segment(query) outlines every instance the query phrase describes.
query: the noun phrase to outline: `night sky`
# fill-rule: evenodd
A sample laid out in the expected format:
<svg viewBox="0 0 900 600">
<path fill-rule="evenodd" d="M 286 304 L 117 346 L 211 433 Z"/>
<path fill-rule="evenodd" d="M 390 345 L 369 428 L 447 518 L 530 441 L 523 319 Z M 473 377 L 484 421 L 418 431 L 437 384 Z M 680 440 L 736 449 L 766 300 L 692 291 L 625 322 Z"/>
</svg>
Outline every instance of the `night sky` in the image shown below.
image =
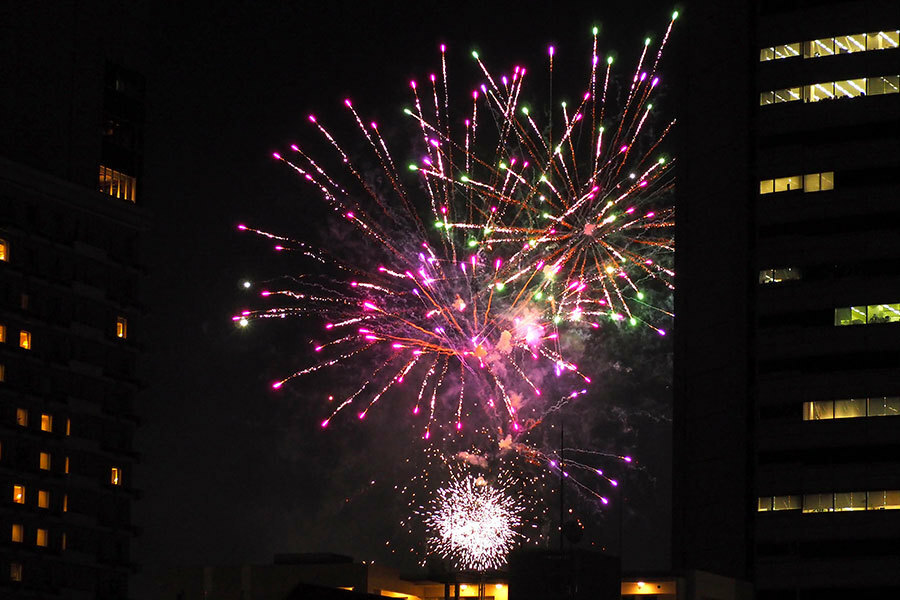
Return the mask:
<svg viewBox="0 0 900 600">
<path fill-rule="evenodd" d="M 674 5 L 660 2 L 520 2 L 503 11 L 483 1 L 445 3 L 332 2 L 196 3 L 151 13 L 143 198 L 153 221 L 145 243 L 147 315 L 143 333 L 147 353 L 137 446 L 143 458 L 134 482 L 143 491 L 133 518 L 143 532 L 133 545 L 134 560 L 145 567 L 134 583 L 139 598 L 158 565 L 267 563 L 280 552 L 329 551 L 404 567 L 411 562 L 388 555 L 383 542 L 396 533 L 397 519 L 407 508 L 390 490 L 404 472 L 398 461 L 409 455 L 414 431 L 389 407 L 369 423 L 349 422 L 323 432 L 317 425 L 326 413 L 319 384 L 298 382 L 279 393 L 269 391 L 271 381 L 296 369 L 306 358 L 302 323 L 266 323 L 239 330 L 230 321 L 236 310 L 259 305 L 255 295 L 242 290 L 239 282 L 260 280 L 297 268 L 254 239 L 234 230 L 240 221 L 297 236 L 325 222 L 319 200 L 270 154 L 314 137 L 306 117 L 311 111 L 333 123 L 349 123 L 341 102 L 349 95 L 366 119 L 400 125 L 410 77 L 424 78 L 439 65 L 438 43 L 449 44 L 451 85 L 460 95 L 480 80 L 467 54 L 475 47 L 496 71 L 523 63 L 539 74 L 549 42 L 557 47 L 555 90 L 580 93 L 590 56 L 590 26 L 601 25 L 601 52 L 614 49 L 623 60 L 621 72 L 634 63 L 645 36 L 662 34 Z M 648 345 L 642 333 L 595 351 L 602 380 L 595 412 L 608 419 L 607 434 L 594 447 L 632 451 L 639 464 L 627 478 L 625 568 L 666 569 L 669 555 L 670 440 L 668 366 L 664 344 Z M 594 541 L 617 551 L 618 507 L 598 519 Z M 348 128 L 336 127 L 344 140 L 363 141 Z M 677 56 L 670 51 L 662 68 L 663 79 Z M 394 150 L 403 156 L 403 136 L 392 138 Z"/>
</svg>

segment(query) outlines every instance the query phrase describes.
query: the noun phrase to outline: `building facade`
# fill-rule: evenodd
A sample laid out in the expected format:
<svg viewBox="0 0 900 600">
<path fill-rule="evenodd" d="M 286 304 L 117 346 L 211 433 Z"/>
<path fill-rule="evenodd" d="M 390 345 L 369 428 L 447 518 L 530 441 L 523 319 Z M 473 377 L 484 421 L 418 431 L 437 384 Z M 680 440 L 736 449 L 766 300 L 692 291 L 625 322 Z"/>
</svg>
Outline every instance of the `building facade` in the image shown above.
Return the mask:
<svg viewBox="0 0 900 600">
<path fill-rule="evenodd" d="M 0 69 L 5 91 L 0 97 L 0 237 L 0 598 L 126 598 L 132 570 L 128 547 L 135 533 L 130 508 L 136 493 L 131 484 L 137 456 L 132 447 L 141 331 L 139 236 L 145 225 L 140 196 L 144 78 L 126 67 L 128 42 L 115 40 L 128 26 L 100 3 L 61 2 L 3 8 L 0 17 L 0 33 L 5 58 Z"/>
<path fill-rule="evenodd" d="M 684 84 L 676 259 L 674 558 L 677 568 L 697 568 L 752 581 L 760 598 L 875 597 L 888 591 L 900 595 L 900 374 L 900 34 L 900 7 L 888 1 L 787 0 L 700 6 L 685 15 Z"/>
</svg>

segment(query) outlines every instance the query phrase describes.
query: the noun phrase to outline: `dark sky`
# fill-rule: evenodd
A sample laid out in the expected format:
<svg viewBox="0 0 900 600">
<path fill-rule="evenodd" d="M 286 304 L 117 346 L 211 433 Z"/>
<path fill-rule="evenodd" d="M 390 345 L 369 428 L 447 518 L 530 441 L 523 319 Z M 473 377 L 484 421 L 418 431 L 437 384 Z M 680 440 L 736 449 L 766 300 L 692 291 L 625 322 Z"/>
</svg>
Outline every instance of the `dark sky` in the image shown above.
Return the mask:
<svg viewBox="0 0 900 600">
<path fill-rule="evenodd" d="M 324 433 L 316 426 L 323 413 L 318 398 L 304 396 L 303 387 L 275 395 L 268 390 L 269 381 L 299 365 L 302 330 L 290 324 L 236 329 L 229 320 L 234 311 L 256 302 L 238 284 L 283 272 L 286 267 L 255 241 L 235 232 L 236 223 L 248 222 L 294 235 L 315 224 L 321 210 L 307 205 L 315 201 L 270 154 L 312 133 L 305 116 L 312 112 L 337 120 L 346 118 L 340 101 L 349 94 L 366 117 L 399 124 L 410 77 L 424 78 L 438 65 L 438 43 L 447 42 L 452 57 L 450 82 L 464 92 L 476 79 L 472 62 L 463 60 L 475 46 L 497 71 L 516 63 L 541 68 L 548 43 L 555 43 L 560 75 L 554 85 L 576 93 L 581 90 L 593 23 L 602 26 L 601 49 L 614 49 L 632 66 L 646 34 L 660 35 L 666 26 L 673 4 L 652 2 L 478 2 L 302 2 L 192 3 L 152 13 L 144 196 L 154 223 L 147 239 L 147 389 L 140 400 L 142 424 L 137 441 L 143 459 L 136 480 L 144 495 L 135 507 L 135 523 L 144 530 L 134 545 L 134 559 L 145 567 L 134 592 L 145 590 L 157 564 L 269 563 L 274 552 L 333 551 L 391 563 L 383 548 L 402 503 L 385 486 L 401 473 L 392 462 L 391 430 L 353 423 Z M 638 541 L 626 546 L 626 567 L 663 568 L 667 564 L 669 487 L 667 391 L 645 392 L 618 402 L 622 410 L 609 412 L 618 429 L 639 428 L 624 434 L 644 469 L 633 475 L 636 500 L 625 530 Z M 639 343 L 624 342 L 611 352 L 636 369 L 654 358 L 641 355 Z M 615 517 L 608 517 L 602 527 L 617 529 Z"/>
</svg>

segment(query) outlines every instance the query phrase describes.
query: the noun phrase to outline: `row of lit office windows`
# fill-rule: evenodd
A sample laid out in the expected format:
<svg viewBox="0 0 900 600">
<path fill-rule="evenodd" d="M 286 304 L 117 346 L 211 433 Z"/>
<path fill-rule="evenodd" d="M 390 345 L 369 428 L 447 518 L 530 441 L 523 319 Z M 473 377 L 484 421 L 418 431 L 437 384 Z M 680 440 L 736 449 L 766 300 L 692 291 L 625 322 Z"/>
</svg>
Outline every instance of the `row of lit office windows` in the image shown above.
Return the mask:
<svg viewBox="0 0 900 600">
<path fill-rule="evenodd" d="M 32 336 L 31 332 L 24 330 L 20 330 L 19 335 L 19 346 L 25 350 L 31 349 L 32 343 Z M 7 328 L 4 324 L 0 324 L 0 343 L 6 343 L 7 339 Z"/>
<path fill-rule="evenodd" d="M 15 523 L 11 527 L 11 542 L 22 543 L 26 540 L 25 539 L 24 525 Z M 35 545 L 39 547 L 47 547 L 49 537 L 47 528 L 36 528 L 35 533 Z M 64 532 L 61 536 L 61 550 L 66 550 L 66 533 Z"/>
<path fill-rule="evenodd" d="M 893 303 L 891 304 L 882 304 L 835 308 L 834 326 L 861 325 L 891 323 L 896 323 L 900 322 L 900 303 Z"/>
<path fill-rule="evenodd" d="M 801 190 L 805 192 L 813 192 L 834 190 L 834 172 L 821 172 L 802 175 L 798 175 L 760 180 L 759 193 L 762 195 L 781 192 Z"/>
<path fill-rule="evenodd" d="M 127 338 L 127 318 L 119 316 L 116 320 L 116 337 L 124 339 Z M 31 342 L 32 334 L 25 330 L 21 330 L 19 336 L 19 346 L 25 349 L 31 349 Z M 0 324 L 0 343 L 5 343 L 7 336 L 7 329 L 4 324 Z"/>
<path fill-rule="evenodd" d="M 842 54 L 897 48 L 900 43 L 900 30 L 891 30 L 829 37 L 801 42 L 771 46 L 760 50 L 760 62 L 796 57 L 811 58 Z"/>
<path fill-rule="evenodd" d="M 874 397 L 870 398 L 858 398 L 818 401 L 803 402 L 803 420 L 824 420 L 850 418 L 888 416 L 900 416 L 900 397 Z"/>
<path fill-rule="evenodd" d="M 765 496 L 758 498 L 758 512 L 781 511 L 801 511 L 805 513 L 811 513 L 900 509 L 900 490 L 880 490 L 876 491 L 863 491 L 832 493 L 821 493 L 797 495 Z"/>
<path fill-rule="evenodd" d="M 28 409 L 19 407 L 16 411 L 16 425 L 23 427 L 27 427 L 29 423 L 29 413 Z M 40 430 L 46 432 L 53 432 L 53 415 L 45 413 L 41 413 L 41 423 Z M 65 435 L 68 436 L 71 434 L 71 420 L 67 418 L 66 420 Z"/>
<path fill-rule="evenodd" d="M 764 92 L 760 93 L 760 105 L 763 106 L 793 101 L 816 102 L 823 100 L 898 93 L 900 89 L 900 75 L 886 75 L 873 77 L 852 79 L 818 83 Z"/>
<path fill-rule="evenodd" d="M 13 486 L 13 499 L 16 504 L 26 504 L 26 486 L 17 484 Z M 46 490 L 38 490 L 37 503 L 38 508 L 49 509 L 51 497 L 50 492 Z M 67 494 L 63 494 L 61 506 L 62 512 L 67 512 L 68 508 L 68 498 Z"/>
</svg>

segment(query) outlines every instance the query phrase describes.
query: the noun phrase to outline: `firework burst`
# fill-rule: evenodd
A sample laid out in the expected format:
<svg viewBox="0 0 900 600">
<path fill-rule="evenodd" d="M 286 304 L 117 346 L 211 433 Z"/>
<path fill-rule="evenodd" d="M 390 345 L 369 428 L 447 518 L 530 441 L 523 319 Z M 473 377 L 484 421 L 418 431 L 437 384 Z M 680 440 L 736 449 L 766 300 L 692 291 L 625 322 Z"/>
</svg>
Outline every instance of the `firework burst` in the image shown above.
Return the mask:
<svg viewBox="0 0 900 600">
<path fill-rule="evenodd" d="M 472 55 L 485 82 L 472 92 L 468 116 L 456 123 L 451 117 L 445 46 L 441 45 L 441 69 L 423 84 L 411 81 L 412 106 L 404 110 L 415 127 L 417 157 L 402 170 L 376 122 L 366 124 L 349 98 L 343 103 L 380 168 L 377 178 L 357 166 L 329 128 L 311 114 L 308 120 L 332 150 L 345 176 L 330 176 L 331 169 L 297 145 L 273 156 L 294 170 L 359 235 L 358 256 L 346 257 L 346 248 L 317 249 L 293 239 L 242 225 L 238 228 L 271 239 L 277 251 L 300 252 L 315 266 L 304 275 L 271 282 L 262 296 L 282 301 L 269 308 L 244 311 L 233 319 L 243 326 L 256 319 L 310 316 L 322 320 L 325 339 L 312 342 L 321 359 L 272 384 L 275 390 L 297 377 L 349 363 L 371 365 L 355 388 L 334 401 L 323 427 L 344 410 L 364 417 L 393 387 L 410 386 L 405 396 L 427 440 L 438 425 L 453 434 L 463 431 L 465 418 L 478 413 L 478 427 L 500 443 L 520 435 L 540 423 L 547 410 L 546 396 L 566 402 L 585 393 L 590 380 L 567 355 L 563 334 L 582 323 L 599 329 L 601 320 L 643 323 L 664 335 L 656 319 L 672 316 L 644 301 L 644 284 L 671 290 L 672 210 L 666 201 L 672 163 L 658 149 L 674 122 L 652 127 L 651 101 L 660 81 L 656 71 L 677 12 L 654 53 L 647 39 L 635 70 L 619 93 L 613 94 L 612 59 L 600 60 L 595 29 L 587 87 L 578 102 L 549 111 L 544 123 L 525 105 L 527 69 L 516 65 L 508 75 L 493 75 L 476 52 Z M 555 50 L 548 51 L 551 78 Z"/>
<path fill-rule="evenodd" d="M 517 544 L 522 536 L 517 530 L 524 524 L 521 515 L 525 508 L 523 499 L 508 491 L 509 482 L 503 477 L 491 484 L 481 475 L 453 475 L 449 483 L 444 487 L 437 489 L 431 503 L 420 513 L 430 534 L 427 540 L 427 550 L 449 560 L 459 569 L 482 571 L 497 568 L 505 564 L 507 555 Z"/>
</svg>

